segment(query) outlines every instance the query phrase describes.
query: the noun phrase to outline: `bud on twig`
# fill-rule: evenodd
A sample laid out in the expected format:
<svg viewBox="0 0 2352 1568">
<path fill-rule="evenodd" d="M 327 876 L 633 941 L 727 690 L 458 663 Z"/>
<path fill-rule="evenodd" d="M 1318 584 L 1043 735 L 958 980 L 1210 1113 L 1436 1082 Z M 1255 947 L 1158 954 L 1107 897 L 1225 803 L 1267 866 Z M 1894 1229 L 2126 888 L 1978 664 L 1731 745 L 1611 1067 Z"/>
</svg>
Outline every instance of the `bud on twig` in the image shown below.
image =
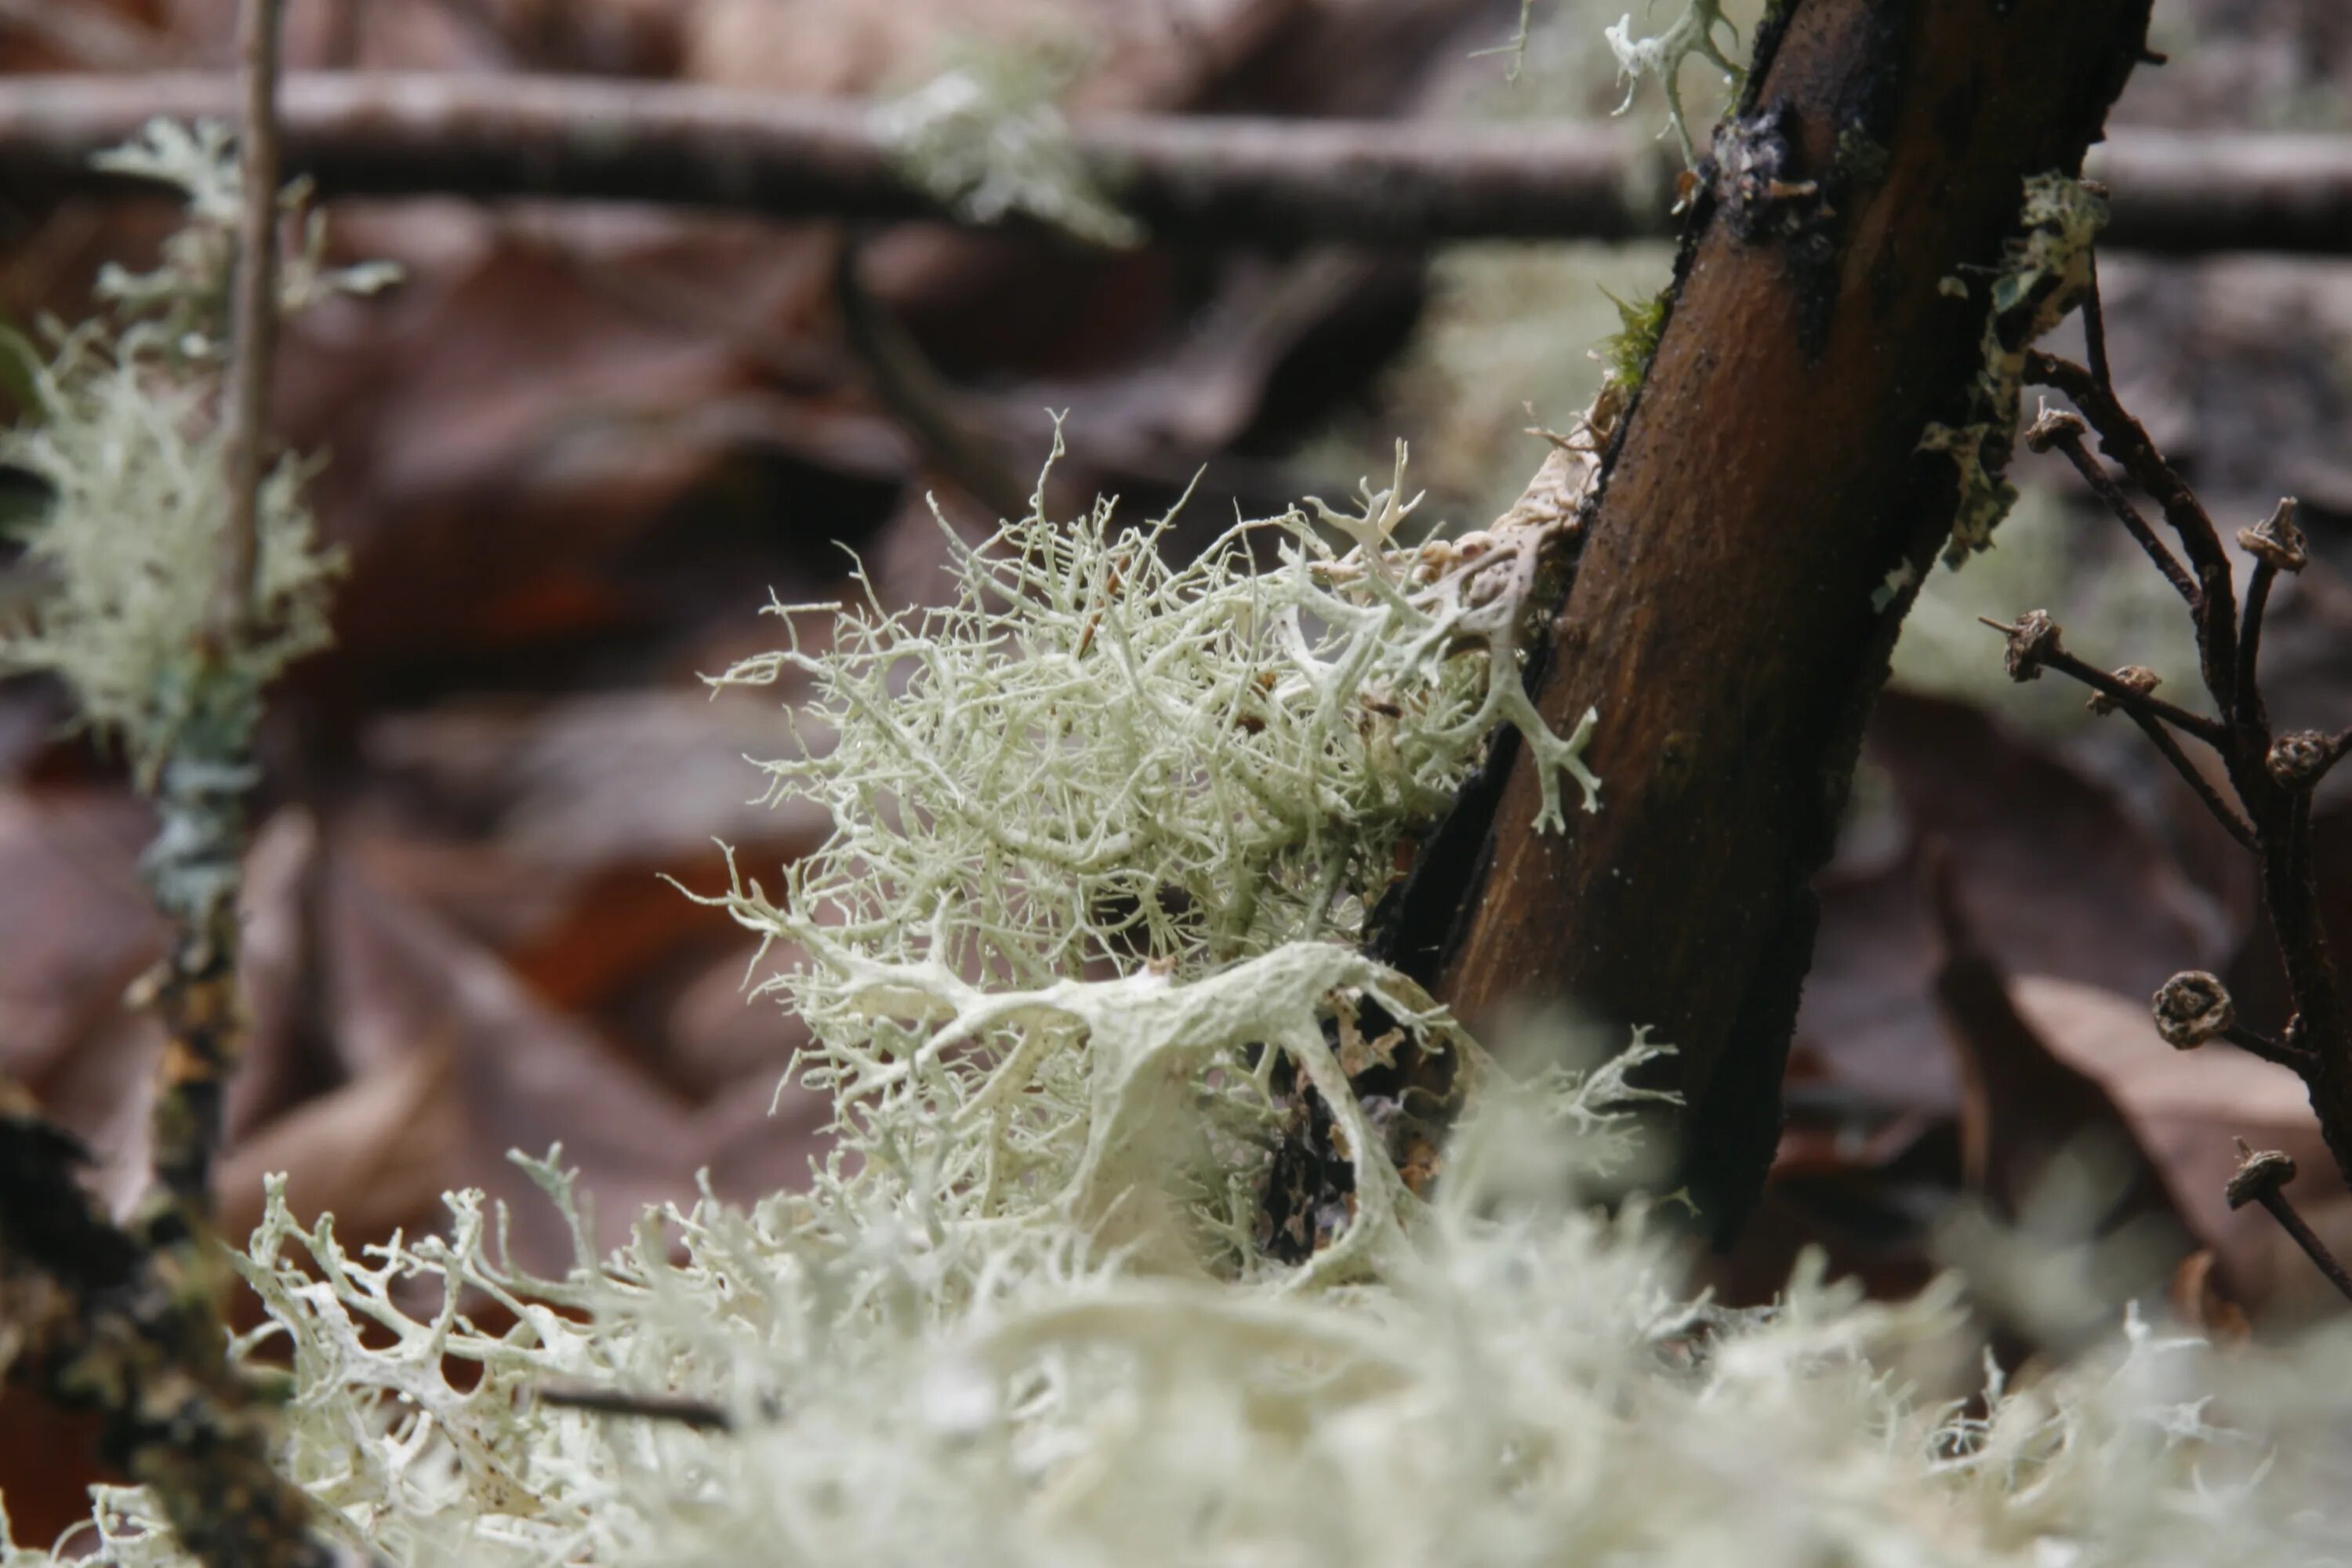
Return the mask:
<svg viewBox="0 0 2352 1568">
<path fill-rule="evenodd" d="M 2252 1151 L 2242 1138 L 2235 1140 L 2242 1162 L 2225 1186 L 2225 1195 L 2232 1211 L 2252 1203 L 2263 1207 L 2346 1299 L 2352 1300 L 2352 1278 L 2284 1195 L 2284 1188 L 2295 1178 L 2296 1167 L 2291 1157 L 2279 1151 Z"/>
<path fill-rule="evenodd" d="M 2046 452 L 2051 447 L 2063 441 L 2080 438 L 2088 427 L 2080 416 L 2063 409 L 2053 409 L 2045 403 L 2041 405 L 2036 420 L 2024 431 L 2024 438 L 2030 449 L 2036 453 Z"/>
<path fill-rule="evenodd" d="M 2233 1210 L 2242 1208 L 2251 1202 L 2263 1202 L 2294 1180 L 2298 1171 L 2292 1157 L 2279 1151 L 2252 1151 L 2242 1139 L 2237 1141 L 2242 1156 L 2240 1165 L 2226 1184 L 2225 1192 L 2229 1206 Z"/>
<path fill-rule="evenodd" d="M 2217 977 L 2206 972 L 2183 972 L 2173 976 L 2153 995 L 2152 1015 L 2160 1036 L 2176 1049 L 2191 1049 L 2227 1033 L 2236 1022 L 2231 996 Z"/>
<path fill-rule="evenodd" d="M 2308 559 L 2305 537 L 2294 521 L 2298 502 L 2293 498 L 2283 498 L 2270 519 L 2256 527 L 2239 530 L 2235 537 L 2241 548 L 2279 571 L 2291 574 L 2301 572 Z"/>
<path fill-rule="evenodd" d="M 2114 678 L 2117 682 L 2142 696 L 2151 693 L 2161 684 L 2161 679 L 2154 670 L 2143 666 L 2126 666 L 2114 670 Z M 2118 705 L 2116 698 L 2104 692 L 2095 692 L 2085 705 L 2093 714 L 2106 715 L 2116 710 Z"/>
<path fill-rule="evenodd" d="M 2004 657 L 2005 668 L 2012 680 L 2021 682 L 2038 679 L 2048 657 L 2063 652 L 2060 628 L 2045 610 L 2027 611 L 2013 626 L 1981 616 L 1982 623 L 2002 632 L 2009 641 Z"/>
<path fill-rule="evenodd" d="M 2283 787 L 2294 791 L 2310 787 L 2326 769 L 2333 759 L 2331 738 L 2321 732 L 2308 730 L 2290 732 L 2277 738 L 2268 751 L 2264 763 L 2273 779 Z"/>
</svg>

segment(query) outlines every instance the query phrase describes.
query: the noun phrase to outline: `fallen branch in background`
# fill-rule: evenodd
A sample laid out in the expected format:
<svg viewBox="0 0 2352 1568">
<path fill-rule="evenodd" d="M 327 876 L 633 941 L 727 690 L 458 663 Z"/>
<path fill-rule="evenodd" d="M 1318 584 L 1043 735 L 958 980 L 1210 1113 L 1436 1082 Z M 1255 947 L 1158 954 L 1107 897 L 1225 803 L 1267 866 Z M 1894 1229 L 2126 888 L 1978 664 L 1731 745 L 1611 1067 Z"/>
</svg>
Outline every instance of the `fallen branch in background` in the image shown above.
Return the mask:
<svg viewBox="0 0 2352 1568">
<path fill-rule="evenodd" d="M 604 199 L 804 217 L 956 219 L 949 206 L 907 174 L 872 103 L 661 84 L 559 78 L 309 74 L 288 79 L 281 97 L 287 163 L 330 196 Z M 1478 237 L 1624 239 L 1671 235 L 1672 162 L 1614 126 L 1566 122 L 1495 125 L 1138 115 L 1082 119 L 1069 128 L 1076 161 L 1104 194 L 1160 241 L 1285 243 L 1306 239 L 1406 245 Z M 2352 138 L 2318 135 L 2120 132 L 2091 153 L 2087 173 L 2115 186 L 2111 247 L 2182 253 L 2245 249 L 2340 253 L 2352 248 Z M 221 76 L 33 77 L 0 84 L 0 169 L 16 199 L 124 188 L 88 165 L 89 154 L 134 134 L 151 117 L 228 118 L 236 106 L 235 84 Z"/>
</svg>

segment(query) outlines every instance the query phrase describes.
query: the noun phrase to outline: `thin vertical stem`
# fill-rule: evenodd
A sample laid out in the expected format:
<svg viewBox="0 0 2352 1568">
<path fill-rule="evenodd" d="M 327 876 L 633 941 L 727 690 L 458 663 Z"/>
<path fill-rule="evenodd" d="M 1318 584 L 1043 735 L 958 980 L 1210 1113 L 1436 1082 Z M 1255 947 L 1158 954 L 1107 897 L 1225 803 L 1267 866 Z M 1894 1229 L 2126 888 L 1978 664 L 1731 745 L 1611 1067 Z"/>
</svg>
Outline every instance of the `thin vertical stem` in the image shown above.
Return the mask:
<svg viewBox="0 0 2352 1568">
<path fill-rule="evenodd" d="M 2098 279 L 2096 251 L 2089 258 L 2089 283 L 2082 306 L 2090 372 L 2100 387 L 2112 391 L 2113 384 L 2104 320 L 2104 311 Z"/>
<path fill-rule="evenodd" d="M 280 177 L 279 133 L 276 108 L 281 0 L 242 0 L 239 21 L 243 121 L 238 142 L 242 201 L 233 312 L 233 344 L 225 414 L 227 506 L 212 631 L 217 646 L 229 644 L 254 616 L 258 553 L 258 499 L 263 475 L 278 316 L 278 197 Z"/>
</svg>

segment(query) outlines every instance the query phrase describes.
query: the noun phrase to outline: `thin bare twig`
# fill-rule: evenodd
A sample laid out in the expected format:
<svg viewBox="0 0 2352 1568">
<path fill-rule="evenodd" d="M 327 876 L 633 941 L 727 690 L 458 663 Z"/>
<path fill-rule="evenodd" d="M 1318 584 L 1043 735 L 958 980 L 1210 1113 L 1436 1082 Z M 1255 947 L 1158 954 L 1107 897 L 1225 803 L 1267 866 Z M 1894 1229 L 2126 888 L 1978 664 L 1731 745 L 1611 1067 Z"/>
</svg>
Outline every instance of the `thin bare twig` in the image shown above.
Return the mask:
<svg viewBox="0 0 2352 1568">
<path fill-rule="evenodd" d="M 2155 500 L 2180 540 L 2200 593 L 2192 603 L 2198 618 L 2201 667 L 2209 689 L 2227 711 L 2235 690 L 2236 608 L 2231 567 L 2219 533 L 2197 496 L 2166 460 L 2142 425 L 2122 407 L 2112 389 L 2084 366 L 2038 350 L 2027 355 L 2026 380 L 2058 390 L 2073 402 L 2100 437 L 2102 449 L 2121 467 L 2135 485 Z"/>
<path fill-rule="evenodd" d="M 2254 1030 L 2241 1023 L 2233 1022 L 2220 1033 L 2219 1037 L 2254 1056 L 2300 1072 L 2310 1065 L 2311 1056 L 2308 1050 L 2290 1040 L 2276 1039 Z"/>
<path fill-rule="evenodd" d="M 541 1404 L 555 1407 L 665 1422 L 700 1431 L 732 1431 L 735 1422 L 726 1410 L 714 1404 L 685 1396 L 667 1394 L 635 1394 L 610 1389 L 554 1385 L 539 1388 L 535 1395 Z"/>
<path fill-rule="evenodd" d="M 2095 252 L 2088 261 L 2088 286 L 2082 306 L 2090 372 L 2100 387 L 2112 388 L 2112 374 L 2108 357 L 2103 304 L 2098 281 L 2096 256 Z"/>
<path fill-rule="evenodd" d="M 2054 420 L 2045 415 L 2028 434 L 2029 444 L 2038 450 L 2054 448 L 2062 452 L 2192 609 L 2200 601 L 2197 584 L 2097 459 L 2086 448 L 2081 437 L 2080 422 L 2068 415 Z M 2105 384 L 2105 367 L 2094 372 Z M 2103 334 L 2098 352 L 2104 353 Z"/>
<path fill-rule="evenodd" d="M 216 641 L 226 645 L 253 617 L 258 552 L 258 496 L 266 464 L 266 444 L 278 315 L 278 209 L 281 162 L 276 99 L 282 0 L 242 0 L 239 16 L 242 107 L 238 161 L 242 197 L 234 314 L 234 344 L 226 416 L 227 504 L 214 629 Z"/>
<path fill-rule="evenodd" d="M 2297 1173 L 2293 1159 L 2276 1151 L 2255 1152 L 2241 1138 L 2236 1140 L 2242 1163 L 2226 1186 L 2226 1199 L 2233 1210 L 2252 1202 L 2263 1207 L 2314 1263 L 2320 1272 L 2348 1300 L 2352 1300 L 2352 1278 L 2285 1196 L 2284 1188 Z"/>
<path fill-rule="evenodd" d="M 2269 560 L 2257 560 L 2249 580 L 2239 634 L 2231 712 L 2239 722 L 2267 727 L 2267 713 L 2258 683 L 2259 651 L 2269 596 L 2278 570 Z"/>
<path fill-rule="evenodd" d="M 2126 713 L 2187 784 L 2213 817 L 2240 847 L 2252 853 L 2260 848 L 2254 829 L 2241 812 L 2230 805 L 2211 783 L 2180 750 L 2169 733 L 2150 715 L 2137 709 L 2125 709 Z"/>
<path fill-rule="evenodd" d="M 2092 688 L 2124 711 L 2167 722 L 2220 752 L 2228 745 L 2228 728 L 2212 718 L 2189 711 L 2143 690 L 2061 648 L 2050 648 L 2040 655 L 2040 663 Z M 2009 634 L 2017 628 L 1979 616 L 1980 623 Z"/>
</svg>

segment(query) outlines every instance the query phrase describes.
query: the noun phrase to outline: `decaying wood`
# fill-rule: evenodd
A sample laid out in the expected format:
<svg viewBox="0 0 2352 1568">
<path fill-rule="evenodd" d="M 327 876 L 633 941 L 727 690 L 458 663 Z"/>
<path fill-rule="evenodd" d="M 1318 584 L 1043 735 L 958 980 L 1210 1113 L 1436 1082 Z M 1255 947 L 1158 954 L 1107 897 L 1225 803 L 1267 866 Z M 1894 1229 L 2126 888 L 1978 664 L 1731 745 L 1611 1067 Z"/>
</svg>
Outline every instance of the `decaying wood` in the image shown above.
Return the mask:
<svg viewBox="0 0 2352 1568">
<path fill-rule="evenodd" d="M 282 101 L 289 169 L 312 175 L 328 195 L 594 198 L 805 217 L 953 217 L 897 169 L 866 103 L 656 83 L 565 79 L 314 73 L 289 78 Z M 1426 122 L 1144 115 L 1086 117 L 1073 126 L 1073 145 L 1094 179 L 1160 239 L 1223 243 L 1348 242 L 1412 245 L 1473 237 L 1616 238 L 1670 235 L 1668 150 L 1621 127 L 1578 124 L 1442 125 Z M 2094 153 L 2088 172 L 2116 187 L 2109 247 L 2185 253 L 2242 249 L 2342 252 L 2352 248 L 2352 138 L 2330 135 L 2128 131 Z M 225 76 L 35 77 L 0 83 L 0 180 L 16 198 L 127 188 L 88 169 L 89 154 L 125 140 L 152 116 L 231 119 L 236 86 Z"/>
<path fill-rule="evenodd" d="M 1958 422 L 1979 353 L 1986 289 L 1958 293 L 1945 282 L 1997 262 L 2030 174 L 2076 168 L 2143 45 L 2147 0 L 1801 0 L 1724 130 L 1682 255 L 1670 318 L 1639 396 L 1621 426 L 1554 641 L 1539 708 L 1557 729 L 1596 707 L 1601 718 L 1586 757 L 1604 781 L 1602 808 L 1558 835 L 1534 831 L 1538 783 L 1522 754 L 1504 784 L 1436 988 L 1473 1026 L 1531 1002 L 1570 1003 L 1614 1026 L 1646 1025 L 1678 1050 L 1683 1174 L 1719 1237 L 1737 1226 L 1757 1194 L 1779 1138 L 1780 1078 L 1817 916 L 1809 881 L 1829 855 L 1867 711 L 1916 584 L 1947 536 L 1957 502 L 1954 463 L 1917 447 L 1930 421 Z"/>
</svg>

